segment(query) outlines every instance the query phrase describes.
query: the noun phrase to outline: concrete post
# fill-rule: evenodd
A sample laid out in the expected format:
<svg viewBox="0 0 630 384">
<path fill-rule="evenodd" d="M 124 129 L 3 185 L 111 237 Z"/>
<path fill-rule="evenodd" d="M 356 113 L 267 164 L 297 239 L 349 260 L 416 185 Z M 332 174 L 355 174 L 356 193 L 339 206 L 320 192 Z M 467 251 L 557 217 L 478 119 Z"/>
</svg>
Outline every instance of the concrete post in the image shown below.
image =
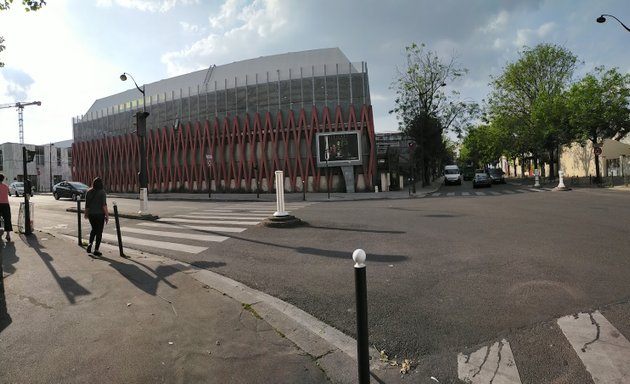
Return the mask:
<svg viewBox="0 0 630 384">
<path fill-rule="evenodd" d="M 277 207 L 277 211 L 272 215 L 275 217 L 289 216 L 285 209 L 284 183 L 283 171 L 275 171 L 276 193 Z"/>
</svg>

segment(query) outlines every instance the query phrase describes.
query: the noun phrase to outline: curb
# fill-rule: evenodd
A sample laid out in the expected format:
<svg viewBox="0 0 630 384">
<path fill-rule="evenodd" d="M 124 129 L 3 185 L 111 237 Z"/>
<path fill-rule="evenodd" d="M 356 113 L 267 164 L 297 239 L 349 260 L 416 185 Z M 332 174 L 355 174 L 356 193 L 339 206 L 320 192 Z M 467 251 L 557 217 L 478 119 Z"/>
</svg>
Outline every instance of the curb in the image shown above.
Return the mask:
<svg viewBox="0 0 630 384">
<path fill-rule="evenodd" d="M 351 337 L 319 320 L 306 312 L 284 301 L 219 274 L 178 260 L 133 249 L 129 249 L 125 254 L 125 259 L 138 260 L 149 260 L 165 263 L 201 283 L 235 300 L 245 306 L 250 307 L 278 333 L 292 342 L 301 350 L 312 357 L 325 373 L 332 383 L 347 384 L 354 384 L 358 382 L 357 341 Z M 375 348 L 370 347 L 370 368 L 371 382 L 380 383 L 385 383 L 379 376 L 393 371 L 397 372 L 397 368 L 391 369 L 387 362 L 380 360 L 380 354 Z M 59 238 L 77 240 L 69 235 L 38 231 Z M 102 243 L 101 247 L 115 251 L 119 250 L 114 246 L 107 243 Z"/>
</svg>

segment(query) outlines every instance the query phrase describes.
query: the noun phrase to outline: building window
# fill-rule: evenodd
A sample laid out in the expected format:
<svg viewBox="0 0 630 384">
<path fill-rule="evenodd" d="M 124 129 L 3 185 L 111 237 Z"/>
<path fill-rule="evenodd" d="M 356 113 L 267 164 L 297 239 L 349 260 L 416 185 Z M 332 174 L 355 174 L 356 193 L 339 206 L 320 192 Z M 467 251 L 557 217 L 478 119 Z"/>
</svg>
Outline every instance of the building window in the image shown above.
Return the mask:
<svg viewBox="0 0 630 384">
<path fill-rule="evenodd" d="M 57 156 L 57 166 L 61 166 L 61 148 L 56 148 Z"/>
</svg>

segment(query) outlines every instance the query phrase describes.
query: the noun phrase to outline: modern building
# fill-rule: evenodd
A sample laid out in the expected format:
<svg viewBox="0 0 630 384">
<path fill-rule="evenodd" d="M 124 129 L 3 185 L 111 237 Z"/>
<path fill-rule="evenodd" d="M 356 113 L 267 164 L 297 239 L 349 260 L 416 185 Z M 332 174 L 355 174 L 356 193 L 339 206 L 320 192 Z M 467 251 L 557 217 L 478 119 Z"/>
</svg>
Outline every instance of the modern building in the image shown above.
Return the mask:
<svg viewBox="0 0 630 384">
<path fill-rule="evenodd" d="M 87 183 L 96 176 L 103 177 L 107 189 L 116 192 L 138 191 L 142 140 L 146 145 L 149 193 L 178 192 L 231 191 L 251 192 L 274 190 L 274 171 L 284 171 L 285 189 L 290 192 L 333 190 L 342 191 L 372 191 L 376 175 L 376 145 L 366 62 L 352 63 L 337 47 L 267 56 L 218 66 L 143 85 L 97 100 L 84 115 L 73 120 L 73 179 Z M 134 113 L 148 111 L 146 137 L 139 137 L 134 126 Z"/>
<path fill-rule="evenodd" d="M 32 161 L 27 163 L 27 176 L 37 192 L 50 192 L 53 185 L 63 180 L 71 180 L 72 156 L 72 141 L 68 140 L 44 145 L 21 144 L 15 143 L 6 143 L 0 144 L 0 173 L 4 174 L 5 178 L 5 182 L 20 181 L 24 181 L 24 173 L 23 148 L 36 153 Z"/>
</svg>

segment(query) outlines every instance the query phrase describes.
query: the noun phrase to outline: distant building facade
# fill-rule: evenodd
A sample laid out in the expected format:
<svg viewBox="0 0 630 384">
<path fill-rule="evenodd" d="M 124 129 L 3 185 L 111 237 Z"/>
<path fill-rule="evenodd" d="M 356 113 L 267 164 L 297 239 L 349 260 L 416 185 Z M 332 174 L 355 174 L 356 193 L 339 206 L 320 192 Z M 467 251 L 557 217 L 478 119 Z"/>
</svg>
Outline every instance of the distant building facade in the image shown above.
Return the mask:
<svg viewBox="0 0 630 384">
<path fill-rule="evenodd" d="M 144 109 L 148 112 L 146 142 L 149 192 L 179 192 L 228 191 L 252 192 L 273 190 L 274 171 L 284 171 L 286 190 L 290 192 L 338 190 L 372 191 L 376 174 L 376 146 L 367 67 L 366 63 L 351 63 L 337 47 L 269 56 L 222 65 L 144 85 L 144 96 L 135 88 L 95 101 L 86 114 L 73 120 L 73 179 L 87 183 L 96 176 L 103 177 L 107 189 L 116 192 L 130 192 L 139 190 L 138 178 L 140 153 L 132 115 Z M 328 148 L 322 151 L 317 139 L 321 134 L 358 132 L 358 153 L 350 162 L 324 162 L 323 156 L 330 156 Z"/>
<path fill-rule="evenodd" d="M 14 181 L 23 181 L 23 147 L 36 153 L 32 162 L 27 163 L 27 176 L 37 192 L 50 192 L 53 185 L 63 180 L 71 180 L 72 176 L 72 141 L 68 140 L 44 145 L 21 144 L 15 143 L 6 143 L 0 144 L 0 173 L 4 174 L 5 178 L 5 182 L 9 184 Z"/>
</svg>

